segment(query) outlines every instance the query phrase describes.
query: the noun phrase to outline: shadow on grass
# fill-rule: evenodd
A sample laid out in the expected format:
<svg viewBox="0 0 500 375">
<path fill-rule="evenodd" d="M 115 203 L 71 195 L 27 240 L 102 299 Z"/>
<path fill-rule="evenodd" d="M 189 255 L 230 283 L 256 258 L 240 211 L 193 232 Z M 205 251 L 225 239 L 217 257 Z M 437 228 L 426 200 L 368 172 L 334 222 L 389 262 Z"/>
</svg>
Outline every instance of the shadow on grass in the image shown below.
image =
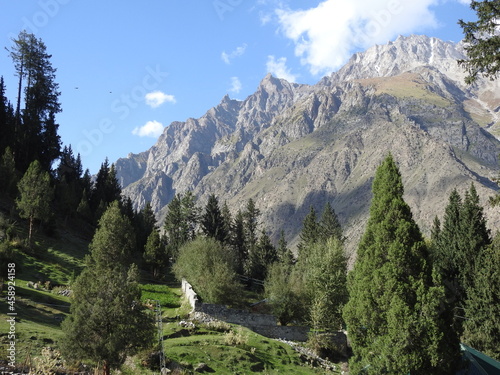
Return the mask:
<svg viewBox="0 0 500 375">
<path fill-rule="evenodd" d="M 16 289 L 16 295 L 31 300 L 35 304 L 42 304 L 53 305 L 59 309 L 63 309 L 68 312 L 69 312 L 70 303 L 69 302 L 51 295 L 47 292 L 41 291 L 34 289 L 23 287 L 18 286 Z"/>
<path fill-rule="evenodd" d="M 69 307 L 56 307 L 44 305 L 34 302 L 26 302 L 25 300 L 17 299 L 15 306 L 17 315 L 16 320 L 19 324 L 28 323 L 37 324 L 52 329 L 59 329 L 62 321 L 69 311 Z"/>
</svg>

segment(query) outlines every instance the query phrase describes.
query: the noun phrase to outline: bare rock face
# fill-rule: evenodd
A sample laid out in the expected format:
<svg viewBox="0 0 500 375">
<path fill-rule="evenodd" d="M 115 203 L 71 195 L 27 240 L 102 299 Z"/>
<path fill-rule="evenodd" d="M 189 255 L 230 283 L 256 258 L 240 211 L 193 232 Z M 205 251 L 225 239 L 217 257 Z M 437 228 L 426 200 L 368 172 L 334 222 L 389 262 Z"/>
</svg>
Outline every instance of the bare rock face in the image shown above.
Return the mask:
<svg viewBox="0 0 500 375">
<path fill-rule="evenodd" d="M 472 87 L 464 85 L 464 74 L 455 60 L 464 57 L 462 45 L 423 36 L 410 36 L 355 54 L 342 69 L 312 86 L 292 83 L 267 75 L 253 94 L 243 101 L 232 100 L 227 96 L 201 118 L 172 123 L 150 150 L 118 160 L 116 164 L 119 180 L 138 209 L 150 200 L 160 220 L 164 217 L 166 205 L 176 193 L 192 190 L 204 202 L 209 194 L 213 193 L 235 210 L 244 206 L 249 197 L 254 199 L 263 216 L 263 223 L 276 238 L 282 228 L 292 245 L 300 232 L 302 221 L 312 204 L 319 212 L 328 200 L 332 203 L 346 229 L 349 249 L 353 251 L 366 223 L 371 196 L 371 184 L 376 168 L 390 151 L 399 165 L 403 176 L 406 197 L 420 226 L 427 233 L 435 215 L 442 216 L 450 191 L 456 187 L 462 194 L 473 182 L 485 204 L 490 226 L 498 227 L 500 216 L 486 205 L 487 198 L 495 193 L 496 186 L 491 180 L 498 175 L 497 156 L 500 150 L 500 142 L 494 137 L 500 127 L 500 81 L 481 80 Z"/>
</svg>

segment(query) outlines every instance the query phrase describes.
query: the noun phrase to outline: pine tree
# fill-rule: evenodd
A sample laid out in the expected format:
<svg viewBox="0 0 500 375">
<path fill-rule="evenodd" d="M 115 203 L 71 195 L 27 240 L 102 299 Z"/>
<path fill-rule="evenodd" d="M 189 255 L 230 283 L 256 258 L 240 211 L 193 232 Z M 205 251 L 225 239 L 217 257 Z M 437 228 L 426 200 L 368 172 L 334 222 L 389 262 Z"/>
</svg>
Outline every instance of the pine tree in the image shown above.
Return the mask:
<svg viewBox="0 0 500 375">
<path fill-rule="evenodd" d="M 264 280 L 267 275 L 267 270 L 269 266 L 278 260 L 278 255 L 276 249 L 273 245 L 270 238 L 266 232 L 262 230 L 257 243 L 253 250 L 249 255 L 249 258 L 247 264 L 247 275 L 252 278 L 260 280 Z"/>
<path fill-rule="evenodd" d="M 462 199 L 455 188 L 450 194 L 448 204 L 445 210 L 445 214 L 443 219 L 442 228 L 435 228 L 434 232 L 439 234 L 434 236 L 434 251 L 433 256 L 434 264 L 438 270 L 443 276 L 444 280 L 449 283 L 449 289 L 453 291 L 454 300 L 461 294 L 457 282 L 457 278 L 459 274 L 458 262 L 458 258 L 462 258 L 461 254 L 461 249 L 459 237 L 461 224 L 460 217 L 460 213 L 462 209 Z"/>
<path fill-rule="evenodd" d="M 464 332 L 463 337 L 464 343 L 500 361 L 500 236 L 498 233 L 492 244 L 484 250 L 476 262 L 471 285 L 467 289 L 467 299 L 465 305 L 465 311 Z"/>
<path fill-rule="evenodd" d="M 409 207 L 403 199 L 403 186 L 400 172 L 390 154 L 378 168 L 373 183 L 373 195 L 367 227 L 358 248 L 357 259 L 349 278 L 348 286 L 350 297 L 344 309 L 343 315 L 346 322 L 354 354 L 350 362 L 351 373 L 385 374 L 407 374 L 450 373 L 458 354 L 458 341 L 453 341 L 453 336 L 448 335 L 448 322 L 440 314 L 440 305 L 444 298 L 444 289 L 434 280 L 426 246 L 419 229 L 414 221 Z"/>
<path fill-rule="evenodd" d="M 432 245 L 434 265 L 442 277 L 446 290 L 447 299 L 446 308 L 454 316 L 458 316 L 454 321 L 455 334 L 460 336 L 462 332 L 463 319 L 456 312 L 463 310 L 467 296 L 467 289 L 472 285 L 476 259 L 480 258 L 482 252 L 491 242 L 489 231 L 486 226 L 486 222 L 482 208 L 479 203 L 479 198 L 473 184 L 462 199 L 457 191 L 453 190 L 449 198 L 449 202 L 445 210 L 442 227 L 439 226 L 439 220 L 435 221 L 432 236 Z"/>
<path fill-rule="evenodd" d="M 63 332 L 62 349 L 65 357 L 71 360 L 89 360 L 95 363 L 103 363 L 105 374 L 109 375 L 111 368 L 117 368 L 125 361 L 126 356 L 134 354 L 139 349 L 151 343 L 154 330 L 154 323 L 152 317 L 147 315 L 144 307 L 140 304 L 141 291 L 138 281 L 138 271 L 136 266 L 130 264 L 131 256 L 135 243 L 131 222 L 121 214 L 118 202 L 113 202 L 102 216 L 90 247 L 91 254 L 86 259 L 86 267 L 78 277 L 73 287 L 74 296 L 69 315 L 62 325 Z"/>
<path fill-rule="evenodd" d="M 461 241 L 461 245 L 464 250 L 461 254 L 463 258 L 460 260 L 461 268 L 460 273 L 465 290 L 472 284 L 475 265 L 475 260 L 480 257 L 481 253 L 491 242 L 490 232 L 487 226 L 483 208 L 479 202 L 479 197 L 473 183 L 472 183 L 469 190 L 465 194 L 464 200 L 461 213 L 461 231 L 463 234 L 463 238 Z"/>
<path fill-rule="evenodd" d="M 208 199 L 205 209 L 200 221 L 201 227 L 203 232 L 206 236 L 211 237 L 224 244 L 224 242 L 228 234 L 225 232 L 223 216 L 219 206 L 219 202 L 217 198 L 214 194 L 211 194 Z"/>
<path fill-rule="evenodd" d="M 30 246 L 32 237 L 34 220 L 38 220 L 47 221 L 51 214 L 50 206 L 53 196 L 53 191 L 50 182 L 50 177 L 48 172 L 43 171 L 39 162 L 35 160 L 30 165 L 28 169 L 18 184 L 19 196 L 16 200 L 17 208 L 19 209 L 21 217 L 29 220 L 29 226 L 28 243 Z"/>
<path fill-rule="evenodd" d="M 159 231 L 157 229 L 153 229 L 153 230 L 148 237 L 146 244 L 144 248 L 144 255 L 143 257 L 146 264 L 151 270 L 155 278 L 160 278 L 162 270 L 164 270 L 168 264 L 168 260 L 166 250 L 164 245 L 161 239 Z"/>
<path fill-rule="evenodd" d="M 122 200 L 122 202 L 121 206 L 122 212 L 133 224 L 136 224 L 137 218 L 138 215 L 134 209 L 132 199 L 128 196 Z M 137 229 L 136 227 L 136 234 L 138 237 Z M 140 249 L 140 247 L 138 244 L 138 248 Z"/>
<path fill-rule="evenodd" d="M 177 194 L 167 206 L 167 213 L 164 224 L 164 227 L 168 243 L 168 251 L 170 256 L 175 260 L 177 257 L 179 249 L 188 241 L 193 240 L 195 236 L 195 229 L 198 222 L 198 210 L 195 203 L 195 196 L 190 192 L 188 192 L 183 195 Z"/>
<path fill-rule="evenodd" d="M 224 206 L 223 204 L 221 215 L 222 213 L 222 224 L 223 234 L 224 232 L 226 237 L 225 237 L 223 241 L 223 243 L 228 245 L 230 246 L 232 245 L 233 225 L 233 221 L 231 213 L 229 208 L 226 201 L 225 203 L 224 201 Z"/>
<path fill-rule="evenodd" d="M 90 208 L 88 194 L 87 195 L 87 190 L 83 190 L 82 196 L 78 206 L 77 209 L 77 214 L 82 218 L 89 223 L 93 222 L 92 221 L 92 213 Z"/>
<path fill-rule="evenodd" d="M 245 242 L 244 244 L 246 256 L 246 261 L 244 265 L 244 271 L 247 276 L 251 276 L 255 269 L 255 264 L 258 258 L 257 250 L 257 246 L 258 236 L 257 231 L 259 223 L 260 210 L 257 208 L 253 199 L 249 199 L 246 204 L 245 211 L 242 213 L 244 221 L 243 230 L 244 228 L 244 238 Z"/>
<path fill-rule="evenodd" d="M 14 138 L 15 134 L 14 117 L 13 110 L 12 106 L 6 97 L 5 94 L 6 87 L 5 86 L 3 76 L 0 76 L 0 155 L 3 155 L 7 147 L 13 148 L 15 146 L 15 142 Z"/>
<path fill-rule="evenodd" d="M 343 231 L 337 216 L 330 203 L 331 202 L 327 202 L 325 206 L 319 222 L 318 235 L 320 241 L 326 241 L 332 237 L 336 238 L 342 241 L 343 239 Z"/>
<path fill-rule="evenodd" d="M 92 190 L 91 199 L 91 208 L 95 214 L 96 220 L 100 219 L 100 213 L 99 206 L 107 207 L 112 202 L 121 200 L 121 188 L 116 177 L 116 171 L 114 165 L 109 165 L 108 157 L 102 164 L 97 174 L 95 184 Z"/>
<path fill-rule="evenodd" d="M 470 4 L 471 9 L 475 11 L 477 16 L 477 21 L 471 22 L 466 22 L 460 19 L 458 24 L 462 27 L 464 35 L 464 48 L 467 55 L 467 59 L 462 59 L 458 61 L 460 65 L 464 66 L 468 74 L 466 78 L 466 83 L 470 84 L 476 81 L 479 76 L 484 76 L 493 79 L 497 78 L 500 70 L 500 36 L 498 33 L 498 20 L 500 17 L 500 0 L 490 0 L 476 1 L 472 0 Z"/>
<path fill-rule="evenodd" d="M 303 223 L 303 227 L 299 237 L 298 252 L 298 258 L 305 256 L 307 256 L 306 251 L 307 247 L 315 243 L 319 238 L 320 229 L 317 221 L 317 217 L 316 212 L 313 206 L 311 204 L 309 212 L 304 219 Z"/>
<path fill-rule="evenodd" d="M 291 251 L 288 247 L 288 246 L 287 242 L 285 238 L 285 233 L 283 229 L 280 233 L 280 238 L 278 244 L 277 253 L 279 262 L 283 263 L 284 264 L 293 265 L 294 263 L 294 257 Z"/>
<path fill-rule="evenodd" d="M 8 195 L 14 197 L 17 192 L 17 185 L 19 177 L 16 169 L 15 168 L 15 163 L 14 156 L 10 147 L 7 147 L 4 152 L 2 157 L 0 161 L 0 191 L 4 192 Z"/>
<path fill-rule="evenodd" d="M 200 216 L 199 209 L 196 204 L 196 196 L 190 191 L 186 191 L 182 197 L 181 202 L 183 220 L 185 221 L 185 226 L 187 230 L 186 235 L 187 240 L 193 240 L 196 235 L 196 229 L 199 223 L 199 218 Z"/>
<path fill-rule="evenodd" d="M 240 275 L 244 273 L 244 266 L 247 262 L 248 258 L 248 250 L 246 246 L 247 242 L 245 236 L 245 226 L 243 214 L 239 209 L 234 219 L 233 230 L 233 234 L 231 240 L 233 250 L 236 255 L 237 271 Z"/>
<path fill-rule="evenodd" d="M 243 213 L 244 222 L 245 238 L 247 244 L 247 248 L 251 248 L 256 245 L 257 239 L 257 230 L 259 223 L 260 210 L 257 208 L 253 199 L 248 199 L 245 209 Z"/>
<path fill-rule="evenodd" d="M 129 219 L 124 216 L 121 212 L 119 202 L 115 201 L 110 204 L 103 214 L 99 222 L 99 227 L 94 236 L 89 248 L 92 254 L 93 259 L 99 266 L 107 269 L 111 269 L 115 267 L 121 268 L 130 266 L 136 247 L 135 236 L 134 231 Z"/>
<path fill-rule="evenodd" d="M 157 229 L 157 223 L 155 215 L 152 207 L 150 202 L 147 202 L 146 204 L 136 217 L 135 224 L 137 236 L 137 246 L 140 253 L 144 253 L 146 244 L 150 235 L 153 231 Z"/>
<path fill-rule="evenodd" d="M 44 170 L 50 170 L 53 162 L 59 156 L 61 140 L 57 133 L 58 127 L 55 121 L 55 115 L 62 110 L 58 99 L 60 94 L 55 78 L 56 69 L 52 67 L 50 61 L 51 55 L 47 54 L 45 45 L 42 40 L 37 38 L 32 34 L 22 31 L 17 38 L 13 40 L 14 46 L 10 52 L 19 80 L 18 93 L 18 99 L 16 111 L 16 135 L 17 141 L 15 153 L 18 169 L 24 171 L 32 161 L 39 160 Z M 24 84 L 24 97 L 25 107 L 21 111 L 21 101 L 23 82 Z"/>
</svg>

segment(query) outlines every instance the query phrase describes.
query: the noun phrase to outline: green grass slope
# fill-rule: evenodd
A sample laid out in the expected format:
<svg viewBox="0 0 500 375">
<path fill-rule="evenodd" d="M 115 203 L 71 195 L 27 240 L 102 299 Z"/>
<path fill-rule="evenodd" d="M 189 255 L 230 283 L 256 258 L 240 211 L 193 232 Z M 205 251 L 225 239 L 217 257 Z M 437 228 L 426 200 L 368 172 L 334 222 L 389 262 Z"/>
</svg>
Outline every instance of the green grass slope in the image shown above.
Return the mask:
<svg viewBox="0 0 500 375">
<path fill-rule="evenodd" d="M 14 235 L 10 242 L 16 266 L 15 280 L 16 344 L 16 361 L 19 365 L 36 366 L 45 346 L 57 350 L 62 336 L 61 323 L 69 312 L 71 300 L 65 293 L 71 287 L 71 283 L 82 269 L 90 238 L 81 235 L 79 231 L 69 226 L 58 226 L 55 237 L 48 237 L 37 231 L 31 251 L 21 245 L 27 233 L 26 223 L 19 221 L 13 224 L 2 212 L 0 219 L 4 234 L 8 221 L 14 228 Z M 222 323 L 210 325 L 196 323 L 194 328 L 179 325 L 179 321 L 187 317 L 190 307 L 183 305 L 180 287 L 170 276 L 163 284 L 154 283 L 147 275 L 143 275 L 142 301 L 151 311 L 151 318 L 155 315 L 155 301 L 159 300 L 162 308 L 164 346 L 168 366 L 177 374 L 193 374 L 200 363 L 205 363 L 208 369 L 218 374 L 247 374 L 252 373 L 275 374 L 317 374 L 330 373 L 323 369 L 314 367 L 307 358 L 297 353 L 288 345 L 261 336 L 245 328 Z M 158 336 L 156 336 L 150 348 L 127 360 L 121 372 L 125 374 L 148 374 L 159 373 L 153 354 L 158 350 Z M 10 305 L 6 303 L 8 288 L 7 279 L 1 292 L 0 315 L 0 359 L 7 358 L 9 324 L 7 320 Z"/>
</svg>

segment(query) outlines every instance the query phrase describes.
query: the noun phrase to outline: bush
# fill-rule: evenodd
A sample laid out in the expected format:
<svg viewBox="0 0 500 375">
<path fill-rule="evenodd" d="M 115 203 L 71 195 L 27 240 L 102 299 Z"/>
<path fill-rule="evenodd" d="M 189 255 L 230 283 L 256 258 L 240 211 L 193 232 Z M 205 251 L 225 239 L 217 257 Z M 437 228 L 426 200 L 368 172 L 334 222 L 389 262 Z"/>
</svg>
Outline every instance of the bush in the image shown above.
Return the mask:
<svg viewBox="0 0 500 375">
<path fill-rule="evenodd" d="M 215 320 L 213 320 L 203 324 L 202 326 L 208 330 L 219 332 L 227 332 L 231 331 L 231 325 L 223 321 Z"/>
<path fill-rule="evenodd" d="M 238 331 L 231 330 L 224 335 L 224 340 L 226 345 L 235 346 L 239 346 L 246 345 L 248 341 L 248 336 L 246 335 L 241 327 L 239 327 Z"/>
<path fill-rule="evenodd" d="M 270 266 L 265 283 L 265 293 L 271 306 L 273 314 L 277 317 L 281 325 L 287 325 L 295 320 L 299 320 L 307 313 L 304 309 L 304 305 L 300 298 L 300 291 L 292 271 L 292 266 L 290 265 L 276 262 Z"/>
<path fill-rule="evenodd" d="M 178 259 L 174 266 L 174 272 L 179 281 L 183 278 L 189 281 L 198 294 L 205 302 L 219 304 L 232 303 L 234 299 L 241 295 L 241 287 L 236 278 L 236 274 L 234 270 L 234 263 L 229 251 L 222 246 L 219 242 L 211 238 L 199 238 L 180 247 Z"/>
</svg>

